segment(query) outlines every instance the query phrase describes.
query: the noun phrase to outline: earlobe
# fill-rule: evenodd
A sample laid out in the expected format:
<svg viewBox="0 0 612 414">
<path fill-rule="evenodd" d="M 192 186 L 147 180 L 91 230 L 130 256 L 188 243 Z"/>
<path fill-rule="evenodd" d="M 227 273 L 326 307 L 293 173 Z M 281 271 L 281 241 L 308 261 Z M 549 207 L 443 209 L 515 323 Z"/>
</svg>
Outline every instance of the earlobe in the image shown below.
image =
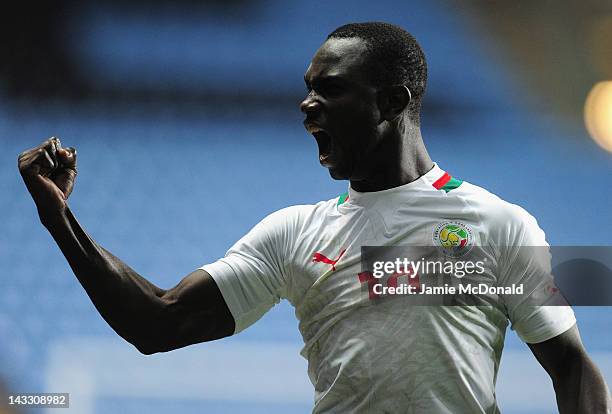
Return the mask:
<svg viewBox="0 0 612 414">
<path fill-rule="evenodd" d="M 412 94 L 410 90 L 407 85 L 401 85 L 404 87 L 408 94 L 408 100 L 407 104 L 409 104 L 412 100 Z"/>
<path fill-rule="evenodd" d="M 402 114 L 411 101 L 412 99 L 412 94 L 409 88 L 405 85 L 394 85 L 387 88 L 384 92 L 384 97 L 382 104 L 381 111 L 384 119 L 388 121 L 392 121 Z"/>
</svg>

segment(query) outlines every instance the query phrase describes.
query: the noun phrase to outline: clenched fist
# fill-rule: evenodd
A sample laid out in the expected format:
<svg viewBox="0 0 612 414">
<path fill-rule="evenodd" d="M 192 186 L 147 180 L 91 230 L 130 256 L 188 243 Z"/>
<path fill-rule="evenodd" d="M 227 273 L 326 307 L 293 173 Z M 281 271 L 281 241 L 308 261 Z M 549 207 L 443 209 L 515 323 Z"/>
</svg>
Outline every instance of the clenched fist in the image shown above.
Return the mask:
<svg viewBox="0 0 612 414">
<path fill-rule="evenodd" d="M 19 171 L 38 209 L 39 215 L 44 224 L 47 219 L 65 211 L 66 201 L 72 191 L 77 174 L 76 163 L 76 150 L 72 148 L 62 148 L 59 138 L 53 137 L 43 142 L 39 146 L 25 151 L 19 155 L 18 160 Z"/>
</svg>

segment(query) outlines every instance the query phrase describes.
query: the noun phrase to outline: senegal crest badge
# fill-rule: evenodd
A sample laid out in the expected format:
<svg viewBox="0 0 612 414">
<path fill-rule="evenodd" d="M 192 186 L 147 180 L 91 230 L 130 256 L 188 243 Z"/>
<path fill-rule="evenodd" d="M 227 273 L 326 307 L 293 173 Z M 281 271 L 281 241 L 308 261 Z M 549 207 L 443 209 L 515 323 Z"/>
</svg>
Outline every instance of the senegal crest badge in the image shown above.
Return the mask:
<svg viewBox="0 0 612 414">
<path fill-rule="evenodd" d="M 433 239 L 434 245 L 439 247 L 440 251 L 446 255 L 454 257 L 458 257 L 462 256 L 471 250 L 474 240 L 472 229 L 467 225 L 459 221 L 453 220 L 449 220 L 440 223 L 434 228 L 433 235 Z"/>
</svg>

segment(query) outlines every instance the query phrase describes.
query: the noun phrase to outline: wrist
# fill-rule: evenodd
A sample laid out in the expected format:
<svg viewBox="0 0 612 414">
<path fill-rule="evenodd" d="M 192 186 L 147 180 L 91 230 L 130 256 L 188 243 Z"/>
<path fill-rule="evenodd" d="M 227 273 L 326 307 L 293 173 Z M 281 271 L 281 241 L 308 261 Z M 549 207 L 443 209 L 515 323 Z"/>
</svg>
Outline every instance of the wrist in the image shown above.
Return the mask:
<svg viewBox="0 0 612 414">
<path fill-rule="evenodd" d="M 38 212 L 40 220 L 42 224 L 45 228 L 50 231 L 66 223 L 67 219 L 66 211 L 68 207 L 64 203 L 64 205 L 60 207 L 50 208 L 49 207 L 43 208 L 38 207 Z"/>
</svg>

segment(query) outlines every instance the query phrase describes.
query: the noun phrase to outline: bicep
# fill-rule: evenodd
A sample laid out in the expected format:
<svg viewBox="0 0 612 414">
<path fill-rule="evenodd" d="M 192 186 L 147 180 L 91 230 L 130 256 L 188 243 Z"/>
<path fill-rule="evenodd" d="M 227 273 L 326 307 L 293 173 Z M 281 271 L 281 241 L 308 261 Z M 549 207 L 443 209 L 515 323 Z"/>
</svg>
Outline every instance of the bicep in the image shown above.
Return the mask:
<svg viewBox="0 0 612 414">
<path fill-rule="evenodd" d="M 164 351 L 178 348 L 197 343 L 209 341 L 232 335 L 234 333 L 235 323 L 232 315 L 217 285 L 211 276 L 204 270 L 198 269 L 184 277 L 174 288 L 167 290 L 161 298 L 164 304 L 163 323 L 166 332 L 167 342 L 164 347 Z"/>
</svg>

